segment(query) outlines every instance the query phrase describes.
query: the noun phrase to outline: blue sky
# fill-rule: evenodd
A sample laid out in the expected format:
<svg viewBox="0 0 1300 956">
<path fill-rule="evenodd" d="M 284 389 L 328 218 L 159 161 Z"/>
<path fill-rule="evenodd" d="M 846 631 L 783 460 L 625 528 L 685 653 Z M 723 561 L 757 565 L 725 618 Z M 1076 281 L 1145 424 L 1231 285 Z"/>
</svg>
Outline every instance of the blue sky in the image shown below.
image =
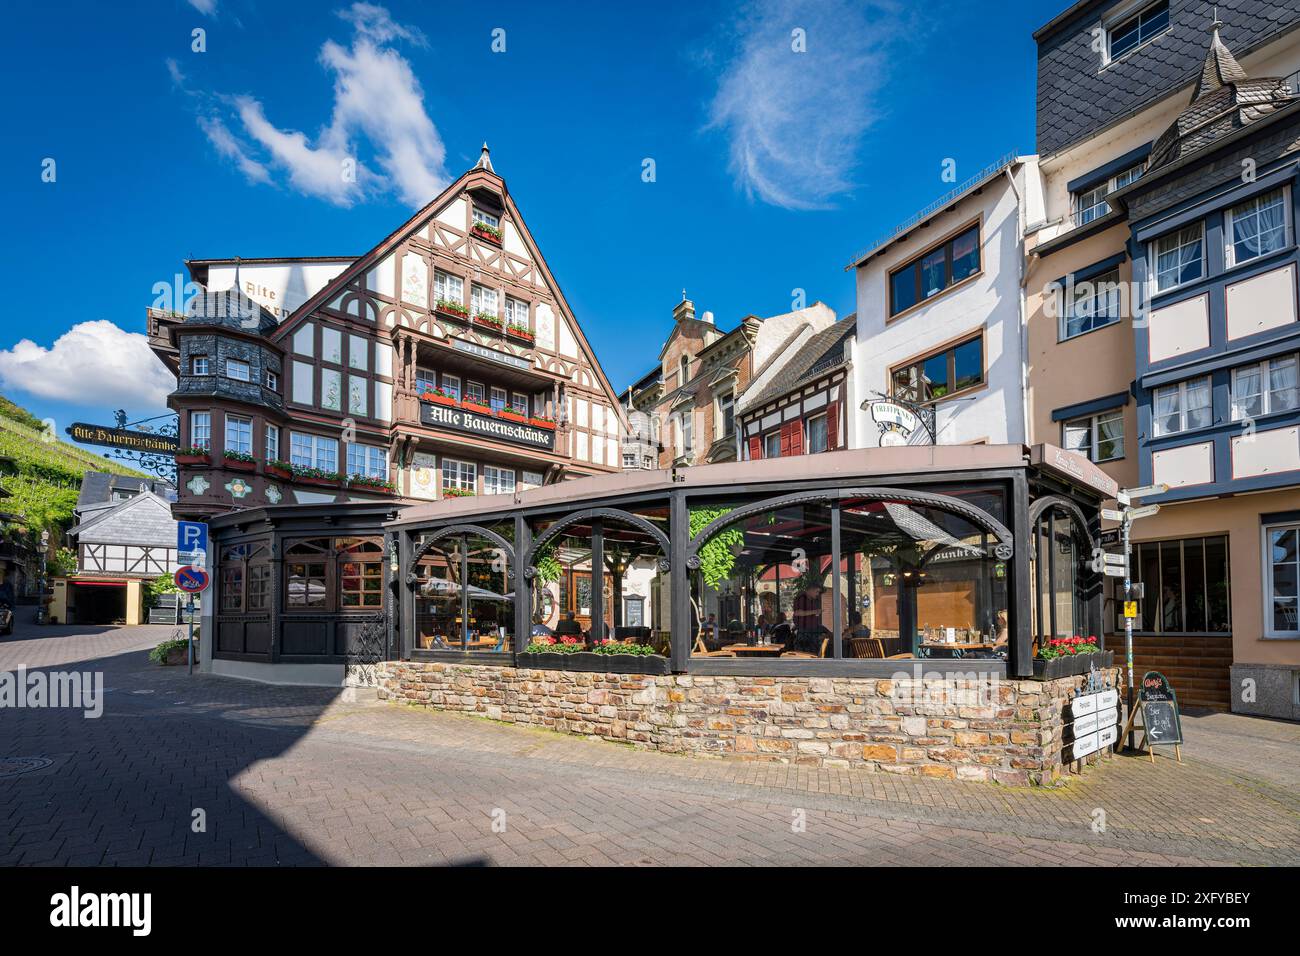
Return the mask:
<svg viewBox="0 0 1300 956">
<path fill-rule="evenodd" d="M 52 1 L 8 10 L 0 66 L 10 108 L 0 170 L 5 185 L 0 249 L 19 282 L 0 318 L 0 391 L 63 427 L 72 420 L 111 421 L 111 409 L 124 405 L 133 419 L 163 412 L 166 380 L 139 338 L 156 282 L 170 282 L 188 257 L 362 254 L 395 228 L 437 188 L 472 165 L 484 140 L 615 388 L 623 388 L 654 364 L 682 289 L 726 329 L 745 315 L 787 312 L 796 288 L 846 315 L 854 309 L 852 277 L 842 269 L 852 254 L 952 186 L 941 179 L 945 159 L 954 159 L 959 181 L 1011 150 L 1032 151 L 1035 51 L 1030 33 L 1066 6 L 1066 0 L 906 4 L 849 2 L 667 3 L 297 3 L 263 0 L 182 0 L 71 4 Z M 323 173 L 343 154 L 356 156 L 363 172 L 350 187 Z M 642 181 L 645 159 L 654 160 L 655 182 Z M 192 50 L 194 29 L 204 30 L 205 51 Z M 494 30 L 504 30 L 505 52 L 493 52 Z M 41 180 L 47 158 L 54 160 L 54 182 Z"/>
</svg>

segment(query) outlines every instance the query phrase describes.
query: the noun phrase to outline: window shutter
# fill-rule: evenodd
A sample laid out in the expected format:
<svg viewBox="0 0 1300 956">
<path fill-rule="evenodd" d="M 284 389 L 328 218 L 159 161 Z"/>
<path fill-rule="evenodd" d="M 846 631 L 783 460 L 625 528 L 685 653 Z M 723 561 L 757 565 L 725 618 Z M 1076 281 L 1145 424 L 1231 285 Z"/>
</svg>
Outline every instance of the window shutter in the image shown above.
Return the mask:
<svg viewBox="0 0 1300 956">
<path fill-rule="evenodd" d="M 786 422 L 781 425 L 780 432 L 780 437 L 781 457 L 787 457 L 791 455 L 792 432 L 791 428 L 792 422 Z"/>
<path fill-rule="evenodd" d="M 791 427 L 790 454 L 795 456 L 804 454 L 804 437 L 803 422 L 800 418 L 789 423 Z"/>
<path fill-rule="evenodd" d="M 836 450 L 838 446 L 838 437 L 839 415 L 840 409 L 837 401 L 831 401 L 828 406 L 827 411 L 827 451 Z"/>
<path fill-rule="evenodd" d="M 761 436 L 753 436 L 748 439 L 749 455 L 750 460 L 760 460 L 763 456 L 762 441 Z"/>
</svg>

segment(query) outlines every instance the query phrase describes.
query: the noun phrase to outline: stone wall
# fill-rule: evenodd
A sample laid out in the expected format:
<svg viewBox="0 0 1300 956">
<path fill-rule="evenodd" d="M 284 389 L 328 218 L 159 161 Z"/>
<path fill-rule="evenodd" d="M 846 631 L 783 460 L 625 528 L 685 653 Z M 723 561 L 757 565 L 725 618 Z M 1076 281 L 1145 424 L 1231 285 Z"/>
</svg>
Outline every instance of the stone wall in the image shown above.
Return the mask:
<svg viewBox="0 0 1300 956">
<path fill-rule="evenodd" d="M 817 677 L 651 676 L 532 670 L 505 666 L 393 661 L 379 665 L 377 677 L 380 698 L 627 743 L 665 752 L 830 767 L 851 767 L 881 772 L 1018 785 L 1049 783 L 1062 773 L 1063 708 L 1071 693 L 1085 682 L 1081 677 L 1042 681 L 955 679 L 903 674 L 896 679 Z"/>
</svg>

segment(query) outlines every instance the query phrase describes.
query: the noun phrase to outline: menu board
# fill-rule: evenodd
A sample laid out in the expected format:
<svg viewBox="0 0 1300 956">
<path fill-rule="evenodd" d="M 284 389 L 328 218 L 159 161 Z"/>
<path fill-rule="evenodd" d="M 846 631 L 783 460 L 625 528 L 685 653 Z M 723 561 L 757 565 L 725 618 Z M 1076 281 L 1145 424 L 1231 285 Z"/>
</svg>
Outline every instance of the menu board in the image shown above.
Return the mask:
<svg viewBox="0 0 1300 956">
<path fill-rule="evenodd" d="M 1176 695 L 1165 676 L 1159 672 L 1152 671 L 1144 674 L 1140 691 L 1140 704 L 1142 711 L 1143 727 L 1148 743 L 1152 745 L 1174 745 L 1183 743 L 1180 718 Z"/>
</svg>

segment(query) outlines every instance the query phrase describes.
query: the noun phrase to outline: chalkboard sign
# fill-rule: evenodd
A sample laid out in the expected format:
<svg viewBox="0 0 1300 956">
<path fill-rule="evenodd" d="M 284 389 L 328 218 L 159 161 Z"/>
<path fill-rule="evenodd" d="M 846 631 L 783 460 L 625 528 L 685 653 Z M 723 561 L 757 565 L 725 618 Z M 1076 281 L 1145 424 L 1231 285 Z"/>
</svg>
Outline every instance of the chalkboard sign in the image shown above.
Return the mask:
<svg viewBox="0 0 1300 956">
<path fill-rule="evenodd" d="M 1176 695 L 1165 676 L 1158 672 L 1150 671 L 1143 676 L 1140 694 L 1144 732 L 1149 743 L 1153 745 L 1177 745 L 1182 743 L 1181 725 Z"/>
</svg>

